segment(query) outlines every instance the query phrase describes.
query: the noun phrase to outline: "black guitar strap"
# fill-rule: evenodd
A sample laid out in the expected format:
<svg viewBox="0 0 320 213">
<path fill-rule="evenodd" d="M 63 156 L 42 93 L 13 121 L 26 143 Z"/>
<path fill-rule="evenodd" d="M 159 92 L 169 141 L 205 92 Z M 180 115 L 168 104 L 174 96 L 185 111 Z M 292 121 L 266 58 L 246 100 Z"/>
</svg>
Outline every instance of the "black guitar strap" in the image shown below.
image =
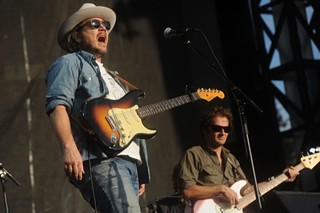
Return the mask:
<svg viewBox="0 0 320 213">
<path fill-rule="evenodd" d="M 235 174 L 236 172 L 240 177 L 241 179 L 246 180 L 246 177 L 243 176 L 242 172 L 239 171 L 239 166 L 235 166 L 234 164 L 230 159 L 230 158 L 227 159 L 228 161 L 234 169 L 235 170 Z"/>
</svg>

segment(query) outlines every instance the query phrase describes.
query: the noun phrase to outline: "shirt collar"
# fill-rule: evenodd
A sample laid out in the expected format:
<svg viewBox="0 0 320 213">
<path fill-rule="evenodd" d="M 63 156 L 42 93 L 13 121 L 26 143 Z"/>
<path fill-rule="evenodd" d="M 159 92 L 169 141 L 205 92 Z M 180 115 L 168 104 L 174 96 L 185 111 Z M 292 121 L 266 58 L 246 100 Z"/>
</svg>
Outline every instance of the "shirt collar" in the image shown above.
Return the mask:
<svg viewBox="0 0 320 213">
<path fill-rule="evenodd" d="M 92 54 L 83 50 L 82 50 L 78 52 L 85 60 L 90 61 L 95 61 L 96 59 L 96 57 Z"/>
</svg>

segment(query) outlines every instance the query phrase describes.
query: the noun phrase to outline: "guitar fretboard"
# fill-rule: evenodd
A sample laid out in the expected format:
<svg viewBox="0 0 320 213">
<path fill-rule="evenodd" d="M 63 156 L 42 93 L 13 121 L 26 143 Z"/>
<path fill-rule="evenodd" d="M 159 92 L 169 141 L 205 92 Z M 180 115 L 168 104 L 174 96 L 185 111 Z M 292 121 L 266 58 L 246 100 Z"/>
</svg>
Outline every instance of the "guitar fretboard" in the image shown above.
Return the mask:
<svg viewBox="0 0 320 213">
<path fill-rule="evenodd" d="M 145 119 L 145 118 L 156 114 L 182 105 L 190 102 L 195 101 L 199 99 L 199 95 L 195 92 L 189 95 L 185 95 L 174 98 L 149 105 L 147 106 L 141 107 L 137 109 L 137 113 L 141 119 Z"/>
</svg>

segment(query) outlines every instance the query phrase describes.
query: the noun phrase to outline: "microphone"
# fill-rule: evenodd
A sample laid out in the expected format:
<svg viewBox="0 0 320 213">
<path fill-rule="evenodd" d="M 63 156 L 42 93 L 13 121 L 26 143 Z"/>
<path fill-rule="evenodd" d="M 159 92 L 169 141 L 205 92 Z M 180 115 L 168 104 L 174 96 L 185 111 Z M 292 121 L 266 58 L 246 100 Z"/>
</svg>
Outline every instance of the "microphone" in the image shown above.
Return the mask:
<svg viewBox="0 0 320 213">
<path fill-rule="evenodd" d="M 180 29 L 173 29 L 169 27 L 168 27 L 164 30 L 163 34 L 166 39 L 170 39 L 174 37 L 178 37 L 185 36 L 188 32 L 193 31 L 197 31 L 199 30 L 190 28 Z"/>
</svg>

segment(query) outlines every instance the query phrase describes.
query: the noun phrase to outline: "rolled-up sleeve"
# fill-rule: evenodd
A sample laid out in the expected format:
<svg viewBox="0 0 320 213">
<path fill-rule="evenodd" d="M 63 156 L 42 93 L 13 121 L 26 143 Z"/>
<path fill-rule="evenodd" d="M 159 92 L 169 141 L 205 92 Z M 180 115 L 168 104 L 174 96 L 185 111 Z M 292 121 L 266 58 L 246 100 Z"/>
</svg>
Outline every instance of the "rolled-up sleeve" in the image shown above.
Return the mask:
<svg viewBox="0 0 320 213">
<path fill-rule="evenodd" d="M 72 108 L 75 95 L 75 92 L 77 88 L 78 81 L 78 77 L 77 66 L 74 61 L 69 60 L 64 57 L 60 57 L 52 64 L 48 71 L 45 83 L 47 88 L 46 99 L 46 113 L 49 115 L 54 109 L 58 105 L 65 105 L 68 109 Z"/>
<path fill-rule="evenodd" d="M 187 151 L 183 157 L 181 159 L 179 165 L 180 169 L 179 176 L 180 181 L 179 182 L 179 188 L 182 189 L 192 186 L 197 184 L 197 180 L 199 175 L 199 170 L 197 167 L 197 159 L 196 161 L 195 156 L 192 152 L 188 151 Z"/>
</svg>

